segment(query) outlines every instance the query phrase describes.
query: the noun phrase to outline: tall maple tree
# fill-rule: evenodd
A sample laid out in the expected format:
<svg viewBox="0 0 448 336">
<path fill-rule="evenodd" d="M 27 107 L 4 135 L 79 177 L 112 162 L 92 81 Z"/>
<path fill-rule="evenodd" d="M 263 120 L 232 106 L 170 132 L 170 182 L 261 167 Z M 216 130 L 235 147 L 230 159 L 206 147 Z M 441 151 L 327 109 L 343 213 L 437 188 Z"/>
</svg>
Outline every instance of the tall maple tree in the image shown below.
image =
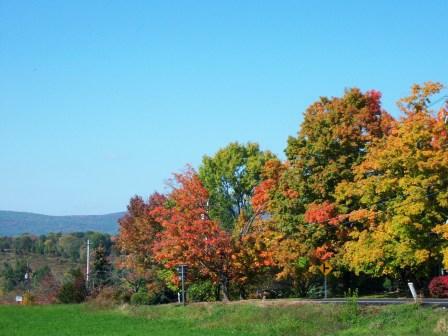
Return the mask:
<svg viewBox="0 0 448 336">
<path fill-rule="evenodd" d="M 345 243 L 342 260 L 350 269 L 375 276 L 386 275 L 399 278 L 404 281 L 411 279 L 418 281 L 427 277 L 441 261 L 440 240 L 436 233 L 444 234 L 448 212 L 448 156 L 445 127 L 429 108 L 431 96 L 438 93 L 442 87 L 439 83 L 428 82 L 423 85 L 414 85 L 410 96 L 400 100 L 399 105 L 405 116 L 396 124 L 391 133 L 369 149 L 364 161 L 352 169 L 355 176 L 354 181 L 344 181 L 337 188 L 336 195 L 339 211 L 347 216 L 346 225 L 350 226 L 350 239 Z"/>
<path fill-rule="evenodd" d="M 264 208 L 266 229 L 276 236 L 277 244 L 272 244 L 271 253 L 276 256 L 272 262 L 278 270 L 277 278 L 291 278 L 295 283 L 296 288 L 303 296 L 313 283 L 318 273 L 317 264 L 335 256 L 346 236 L 345 229 L 340 224 L 334 196 L 335 187 L 342 181 L 353 181 L 352 167 L 362 161 L 369 147 L 387 135 L 393 127 L 394 119 L 381 108 L 381 94 L 377 91 L 362 92 L 355 88 L 346 91 L 343 97 L 322 98 L 307 109 L 297 137 L 290 137 L 286 150 L 287 160 L 284 164 L 276 159 L 265 164 L 264 179 L 255 190 L 254 201 Z"/>
<path fill-rule="evenodd" d="M 168 202 L 151 210 L 150 214 L 155 217 L 162 226 L 163 231 L 158 234 L 153 249 L 156 260 L 161 263 L 167 268 L 172 268 L 180 264 L 187 264 L 191 273 L 196 273 L 200 276 L 209 278 L 215 283 L 220 285 L 225 300 L 228 299 L 228 289 L 229 281 L 232 275 L 231 260 L 232 251 L 230 234 L 221 229 L 218 223 L 209 217 L 207 203 L 210 196 L 196 173 L 192 168 L 188 168 L 183 174 L 175 174 L 171 192 L 168 196 Z"/>
</svg>

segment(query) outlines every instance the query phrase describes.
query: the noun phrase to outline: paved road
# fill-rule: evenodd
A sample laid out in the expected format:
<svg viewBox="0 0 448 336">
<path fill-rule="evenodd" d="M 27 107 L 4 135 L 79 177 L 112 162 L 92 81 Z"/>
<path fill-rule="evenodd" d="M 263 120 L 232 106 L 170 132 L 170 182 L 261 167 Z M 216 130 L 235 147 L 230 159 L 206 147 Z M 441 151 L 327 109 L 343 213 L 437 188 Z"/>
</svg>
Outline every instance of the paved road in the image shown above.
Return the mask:
<svg viewBox="0 0 448 336">
<path fill-rule="evenodd" d="M 412 299 L 408 299 L 404 298 L 403 299 L 389 298 L 391 299 L 385 298 L 376 299 L 372 298 L 360 298 L 356 301 L 362 305 L 382 305 L 401 304 L 412 303 L 416 302 Z M 418 302 L 424 305 L 430 305 L 448 307 L 448 299 L 437 299 L 426 298 L 422 299 L 419 299 Z M 305 300 L 301 302 L 307 302 L 327 304 L 329 303 L 340 304 L 348 302 L 345 298 L 329 298 L 331 299 L 311 300 Z"/>
</svg>

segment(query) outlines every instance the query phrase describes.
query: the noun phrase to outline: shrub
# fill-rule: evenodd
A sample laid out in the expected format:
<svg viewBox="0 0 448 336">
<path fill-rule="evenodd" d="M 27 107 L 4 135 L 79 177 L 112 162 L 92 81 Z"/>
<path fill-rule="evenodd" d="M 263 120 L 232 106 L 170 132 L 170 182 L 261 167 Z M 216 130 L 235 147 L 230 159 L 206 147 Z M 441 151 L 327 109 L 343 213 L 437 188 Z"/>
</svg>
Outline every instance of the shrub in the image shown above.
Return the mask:
<svg viewBox="0 0 448 336">
<path fill-rule="evenodd" d="M 149 300 L 149 304 L 157 304 L 168 303 L 173 301 L 177 298 L 177 294 L 172 291 L 168 286 L 159 279 L 154 279 L 156 280 L 146 284 L 146 288 Z"/>
<path fill-rule="evenodd" d="M 190 285 L 188 289 L 188 294 L 189 300 L 194 302 L 215 301 L 216 299 L 216 286 L 209 280 L 204 280 L 206 281 L 197 282 Z"/>
<path fill-rule="evenodd" d="M 131 304 L 136 305 L 146 305 L 150 303 L 150 299 L 147 292 L 145 291 L 140 291 L 133 294 L 132 295 L 130 301 Z"/>
<path fill-rule="evenodd" d="M 448 276 L 437 276 L 432 279 L 428 287 L 429 289 L 430 294 L 432 297 L 441 298 L 448 298 Z"/>
<path fill-rule="evenodd" d="M 84 276 L 78 268 L 77 270 L 71 270 L 71 279 L 63 284 L 58 294 L 58 298 L 61 303 L 80 303 L 86 300 L 87 294 L 86 284 L 84 278 Z"/>
<path fill-rule="evenodd" d="M 98 292 L 94 299 L 90 303 L 98 307 L 106 308 L 111 307 L 118 304 L 128 302 L 129 300 L 126 301 L 124 298 L 127 294 L 125 290 L 119 287 L 107 286 L 98 291 Z"/>
<path fill-rule="evenodd" d="M 60 285 L 59 283 L 51 272 L 48 273 L 41 276 L 39 282 L 35 286 L 34 292 L 36 299 L 36 303 L 43 304 L 49 304 L 57 302 L 58 297 L 57 297 L 60 290 Z"/>
<path fill-rule="evenodd" d="M 34 295 L 33 297 L 29 291 L 28 291 L 24 294 L 23 299 L 23 304 L 26 305 L 32 305 L 35 301 Z"/>
</svg>

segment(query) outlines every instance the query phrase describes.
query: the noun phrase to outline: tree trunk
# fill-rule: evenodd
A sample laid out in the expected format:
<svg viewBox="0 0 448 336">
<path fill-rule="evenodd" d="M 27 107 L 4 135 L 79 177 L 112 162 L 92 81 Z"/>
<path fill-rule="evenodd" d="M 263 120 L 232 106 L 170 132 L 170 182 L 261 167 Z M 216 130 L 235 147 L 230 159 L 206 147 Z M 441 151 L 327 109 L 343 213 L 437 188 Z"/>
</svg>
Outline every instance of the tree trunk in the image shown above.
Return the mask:
<svg viewBox="0 0 448 336">
<path fill-rule="evenodd" d="M 226 302 L 229 301 L 228 284 L 228 280 L 226 276 L 224 275 L 222 275 L 221 278 L 221 284 L 220 284 L 222 295 L 222 301 Z"/>
<path fill-rule="evenodd" d="M 246 292 L 244 286 L 241 286 L 239 289 L 239 294 L 240 300 L 245 300 L 246 298 Z"/>
</svg>

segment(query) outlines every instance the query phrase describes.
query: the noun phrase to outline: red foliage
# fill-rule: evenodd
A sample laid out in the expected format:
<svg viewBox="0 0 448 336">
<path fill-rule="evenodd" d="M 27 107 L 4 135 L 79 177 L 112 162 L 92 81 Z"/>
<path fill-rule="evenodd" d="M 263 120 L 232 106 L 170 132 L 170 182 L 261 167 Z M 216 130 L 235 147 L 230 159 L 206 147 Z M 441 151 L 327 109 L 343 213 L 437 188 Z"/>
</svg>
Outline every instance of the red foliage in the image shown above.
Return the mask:
<svg viewBox="0 0 448 336">
<path fill-rule="evenodd" d="M 157 239 L 154 245 L 153 250 L 156 260 L 162 263 L 168 268 L 184 263 L 204 276 L 210 276 L 216 283 L 225 274 L 229 274 L 232 249 L 230 235 L 221 229 L 217 223 L 208 217 L 207 210 L 208 193 L 194 170 L 190 168 L 183 174 L 176 174 L 172 192 L 166 205 L 156 207 L 150 213 L 163 226 L 163 231 L 157 235 Z"/>
<path fill-rule="evenodd" d="M 327 201 L 319 204 L 313 203 L 309 205 L 305 213 L 305 221 L 308 223 L 320 223 L 322 224 L 327 223 L 332 225 L 336 225 L 339 221 L 337 220 L 336 213 L 335 205 Z"/>
<path fill-rule="evenodd" d="M 272 179 L 263 180 L 259 185 L 255 187 L 253 196 L 252 197 L 252 205 L 253 207 L 256 211 L 261 210 L 265 210 L 269 207 L 268 206 L 270 199 L 270 197 L 269 192 L 273 189 L 275 185 L 275 180 L 274 182 Z"/>
<path fill-rule="evenodd" d="M 334 252 L 330 251 L 330 246 L 328 245 L 323 245 L 325 246 L 318 247 L 315 249 L 314 254 L 315 258 L 317 258 L 320 262 L 325 261 L 333 257 L 334 256 Z"/>
<path fill-rule="evenodd" d="M 164 205 L 167 199 L 164 195 L 155 193 L 149 197 L 148 203 L 145 203 L 141 197 L 137 196 L 132 198 L 128 207 L 128 211 L 124 217 L 119 220 L 120 228 L 117 243 L 121 250 L 129 255 L 133 255 L 139 261 L 147 264 L 151 259 L 153 243 L 157 233 L 161 231 L 161 225 L 157 222 L 156 217 L 152 212 L 155 209 Z"/>
<path fill-rule="evenodd" d="M 432 297 L 441 298 L 448 298 L 448 276 L 437 276 L 439 277 L 434 277 L 431 281 L 428 287 L 430 293 Z"/>
<path fill-rule="evenodd" d="M 440 149 L 447 145 L 448 139 L 447 125 L 448 121 L 448 101 L 445 106 L 441 108 L 437 115 L 437 117 L 434 123 L 433 130 L 434 128 L 434 134 L 431 145 L 436 149 Z"/>
<path fill-rule="evenodd" d="M 286 168 L 285 164 L 283 164 L 278 160 L 273 159 L 266 162 L 264 167 L 263 174 L 264 179 L 259 185 L 255 187 L 251 202 L 255 212 L 264 211 L 268 211 L 269 209 L 271 198 L 271 194 L 278 186 L 279 181 L 283 173 Z"/>
</svg>

